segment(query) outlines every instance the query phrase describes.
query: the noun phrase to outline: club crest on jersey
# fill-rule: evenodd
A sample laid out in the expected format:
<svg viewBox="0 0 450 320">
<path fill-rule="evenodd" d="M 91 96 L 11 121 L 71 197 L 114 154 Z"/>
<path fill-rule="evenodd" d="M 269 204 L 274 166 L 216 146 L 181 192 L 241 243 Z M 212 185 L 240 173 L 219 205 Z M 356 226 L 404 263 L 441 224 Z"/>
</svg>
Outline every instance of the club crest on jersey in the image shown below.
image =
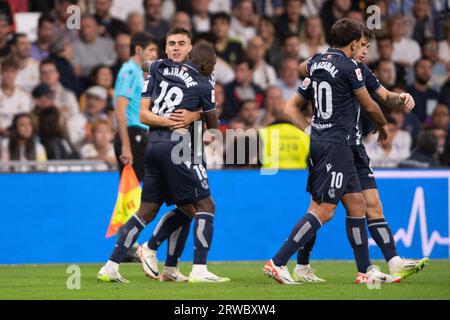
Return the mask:
<svg viewBox="0 0 450 320">
<path fill-rule="evenodd" d="M 301 89 L 306 90 L 309 86 L 311 82 L 310 78 L 306 78 L 302 81 L 301 85 Z"/>
<path fill-rule="evenodd" d="M 332 199 L 334 199 L 336 195 L 335 194 L 335 188 L 330 188 L 328 192 L 328 196 Z"/>
<path fill-rule="evenodd" d="M 355 71 L 357 78 L 359 81 L 363 81 L 363 78 L 362 73 L 360 68 L 356 68 L 358 69 L 355 69 Z"/>
</svg>

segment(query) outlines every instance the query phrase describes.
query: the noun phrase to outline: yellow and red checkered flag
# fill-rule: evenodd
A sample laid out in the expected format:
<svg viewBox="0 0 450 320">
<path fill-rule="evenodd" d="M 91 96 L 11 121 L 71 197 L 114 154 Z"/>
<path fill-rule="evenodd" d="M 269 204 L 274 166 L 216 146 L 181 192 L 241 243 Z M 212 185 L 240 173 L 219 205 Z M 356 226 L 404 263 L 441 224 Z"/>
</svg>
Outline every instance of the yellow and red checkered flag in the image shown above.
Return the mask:
<svg viewBox="0 0 450 320">
<path fill-rule="evenodd" d="M 119 191 L 115 206 L 106 235 L 106 238 L 116 235 L 118 231 L 139 208 L 141 199 L 141 190 L 139 182 L 135 173 L 131 165 L 125 165 L 124 169 L 122 173 L 119 185 Z"/>
</svg>

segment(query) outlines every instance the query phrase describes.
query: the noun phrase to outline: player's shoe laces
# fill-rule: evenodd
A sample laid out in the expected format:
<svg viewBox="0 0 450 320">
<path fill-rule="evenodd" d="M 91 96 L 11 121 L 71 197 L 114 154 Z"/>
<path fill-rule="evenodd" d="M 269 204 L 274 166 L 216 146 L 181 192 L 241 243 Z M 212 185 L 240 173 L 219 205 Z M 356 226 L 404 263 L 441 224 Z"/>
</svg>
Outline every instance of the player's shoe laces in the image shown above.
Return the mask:
<svg viewBox="0 0 450 320">
<path fill-rule="evenodd" d="M 402 280 L 424 269 L 429 263 L 429 258 L 423 258 L 419 260 L 407 259 L 402 259 L 396 263 L 390 269 L 390 273 L 395 276 L 399 276 Z"/>
<path fill-rule="evenodd" d="M 362 284 L 366 284 L 371 282 L 371 281 L 375 280 L 380 283 L 398 283 L 402 280 L 399 276 L 395 276 L 383 273 L 375 268 L 372 268 L 371 270 L 366 273 L 358 273 L 356 277 L 356 283 Z"/>
<path fill-rule="evenodd" d="M 118 271 L 107 269 L 106 267 L 102 267 L 97 275 L 97 280 L 101 282 L 110 282 L 125 283 L 129 283 L 129 281 L 122 277 Z"/>
<path fill-rule="evenodd" d="M 178 268 L 174 267 L 164 267 L 164 269 L 160 276 L 160 281 L 163 282 L 187 282 L 189 278 L 185 276 L 180 272 Z"/>
<path fill-rule="evenodd" d="M 188 281 L 191 283 L 218 283 L 229 282 L 230 280 L 229 278 L 223 277 L 218 276 L 206 270 L 203 270 L 199 271 L 193 271 L 190 273 Z"/>
<path fill-rule="evenodd" d="M 293 279 L 289 272 L 288 267 L 284 266 L 279 267 L 274 264 L 272 260 L 270 260 L 264 265 L 263 270 L 263 272 L 269 277 L 275 279 L 278 283 L 283 284 L 300 284 Z"/>
<path fill-rule="evenodd" d="M 308 264 L 308 266 L 300 267 L 297 265 L 294 269 L 292 276 L 295 281 L 302 282 L 325 282 L 325 280 L 320 278 L 316 276 L 314 272 L 310 267 Z"/>
<path fill-rule="evenodd" d="M 157 256 L 155 251 L 149 249 L 147 243 L 145 243 L 139 247 L 137 251 L 141 264 L 143 270 L 148 277 L 155 279 L 159 279 L 158 264 Z"/>
</svg>

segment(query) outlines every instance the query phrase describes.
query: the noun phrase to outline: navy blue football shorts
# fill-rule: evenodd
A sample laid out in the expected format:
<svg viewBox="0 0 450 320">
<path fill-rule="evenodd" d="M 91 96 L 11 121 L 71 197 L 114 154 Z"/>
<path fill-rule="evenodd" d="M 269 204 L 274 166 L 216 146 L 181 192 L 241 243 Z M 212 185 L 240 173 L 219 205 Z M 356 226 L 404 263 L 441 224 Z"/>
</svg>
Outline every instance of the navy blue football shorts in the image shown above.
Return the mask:
<svg viewBox="0 0 450 320">
<path fill-rule="evenodd" d="M 370 165 L 370 159 L 367 154 L 366 150 L 363 144 L 358 144 L 360 145 L 355 145 L 351 146 L 352 151 L 355 165 L 358 175 L 361 187 L 362 190 L 377 189 L 377 185 L 374 177 L 374 173 Z"/>
<path fill-rule="evenodd" d="M 147 146 L 145 153 L 145 173 L 141 198 L 142 202 L 163 204 L 165 202 L 168 206 L 195 203 L 210 196 L 210 189 L 206 171 L 205 163 L 199 164 L 194 164 L 194 158 L 191 151 L 191 159 L 176 165 L 171 157 L 172 149 L 176 144 L 169 141 L 150 141 Z"/>
<path fill-rule="evenodd" d="M 352 151 L 350 146 L 344 143 L 336 143 L 313 140 L 310 144 L 309 169 L 309 174 L 307 186 L 307 190 L 312 196 L 313 200 L 319 203 L 323 203 L 338 204 L 344 194 L 348 193 L 361 192 L 361 188 L 356 168 L 354 164 Z"/>
</svg>

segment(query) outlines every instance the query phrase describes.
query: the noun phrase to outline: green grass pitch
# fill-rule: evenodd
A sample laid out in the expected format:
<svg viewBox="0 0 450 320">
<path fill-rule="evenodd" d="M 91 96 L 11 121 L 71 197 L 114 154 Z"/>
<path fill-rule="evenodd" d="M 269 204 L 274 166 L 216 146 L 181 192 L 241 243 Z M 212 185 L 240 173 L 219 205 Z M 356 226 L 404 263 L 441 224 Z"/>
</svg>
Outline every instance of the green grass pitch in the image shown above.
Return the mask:
<svg viewBox="0 0 450 320">
<path fill-rule="evenodd" d="M 121 264 L 121 274 L 131 282 L 127 284 L 103 283 L 96 282 L 96 274 L 101 265 L 80 265 L 81 273 L 81 290 L 69 290 L 66 285 L 68 276 L 66 273 L 67 265 L 9 266 L 0 266 L 0 299 L 149 299 L 198 299 L 203 300 L 226 299 L 246 299 L 250 300 L 267 299 L 412 299 L 450 299 L 450 261 L 433 261 L 421 272 L 410 277 L 399 284 L 383 284 L 379 290 L 371 290 L 365 285 L 355 284 L 355 267 L 352 261 L 313 261 L 312 265 L 319 276 L 328 281 L 320 284 L 305 284 L 294 286 L 283 286 L 264 276 L 261 270 L 264 262 L 254 262 L 210 263 L 209 270 L 218 274 L 232 278 L 230 283 L 216 284 L 161 283 L 145 277 L 138 264 Z M 183 262 L 180 268 L 185 275 L 189 273 L 191 265 Z M 382 271 L 386 271 L 386 263 L 376 260 Z M 293 266 L 293 261 L 290 266 L 291 271 Z"/>
</svg>

